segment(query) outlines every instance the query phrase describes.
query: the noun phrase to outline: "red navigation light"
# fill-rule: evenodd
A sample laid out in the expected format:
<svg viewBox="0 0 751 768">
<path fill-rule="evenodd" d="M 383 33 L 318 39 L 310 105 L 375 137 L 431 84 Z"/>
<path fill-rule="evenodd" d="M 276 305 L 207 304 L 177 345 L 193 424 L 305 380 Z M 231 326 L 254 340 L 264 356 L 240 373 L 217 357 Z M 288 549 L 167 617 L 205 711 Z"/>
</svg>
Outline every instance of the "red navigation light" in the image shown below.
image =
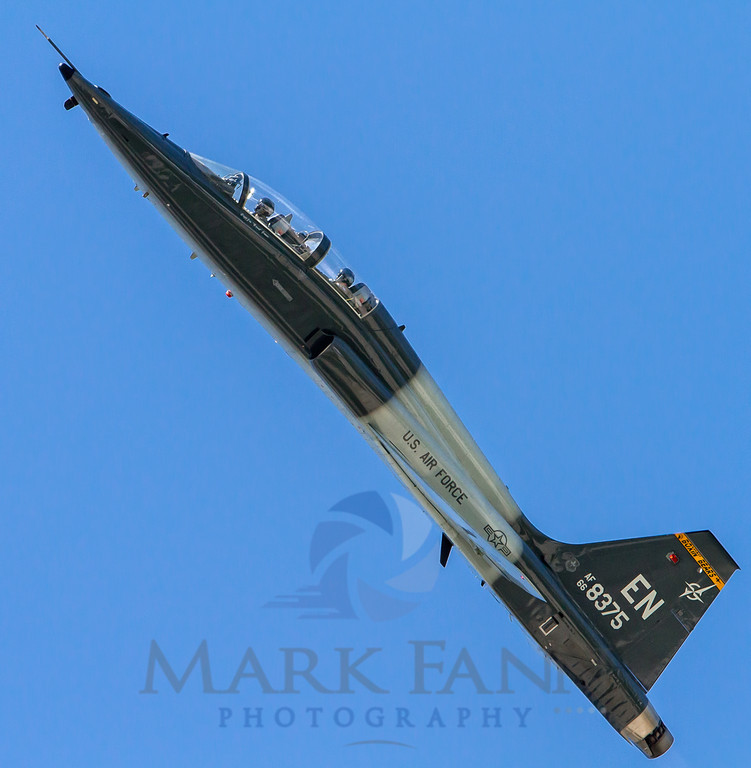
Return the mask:
<svg viewBox="0 0 751 768">
<path fill-rule="evenodd" d="M 226 296 L 229 298 L 232 298 L 233 296 L 233 294 L 231 290 L 227 290 L 226 292 Z"/>
<path fill-rule="evenodd" d="M 671 563 L 676 564 L 679 562 L 679 558 L 675 552 L 671 552 L 667 554 L 667 558 Z"/>
</svg>

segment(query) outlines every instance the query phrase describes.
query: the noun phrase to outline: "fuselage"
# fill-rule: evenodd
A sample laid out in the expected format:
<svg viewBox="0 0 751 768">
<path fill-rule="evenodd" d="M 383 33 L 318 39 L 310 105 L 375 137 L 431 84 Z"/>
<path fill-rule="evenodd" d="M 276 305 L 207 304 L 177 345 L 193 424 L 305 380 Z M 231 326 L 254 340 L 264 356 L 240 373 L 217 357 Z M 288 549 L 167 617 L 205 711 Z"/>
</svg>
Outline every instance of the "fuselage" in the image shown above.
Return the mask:
<svg viewBox="0 0 751 768">
<path fill-rule="evenodd" d="M 241 174 L 223 176 L 121 107 L 108 95 L 65 64 L 60 69 L 76 99 L 136 183 L 234 297 L 243 303 L 330 397 L 395 472 L 494 593 L 625 737 L 638 745 L 661 724 L 638 681 L 621 662 L 589 618 L 575 605 L 550 564 L 550 541 L 524 515 L 426 369 L 385 306 L 368 289 L 346 281 L 321 267 L 330 244 L 322 233 L 299 233 L 289 224 L 254 212 L 250 182 Z M 549 630 L 554 625 L 562 630 L 553 638 Z M 566 635 L 566 646 L 557 643 L 557 637 Z"/>
</svg>

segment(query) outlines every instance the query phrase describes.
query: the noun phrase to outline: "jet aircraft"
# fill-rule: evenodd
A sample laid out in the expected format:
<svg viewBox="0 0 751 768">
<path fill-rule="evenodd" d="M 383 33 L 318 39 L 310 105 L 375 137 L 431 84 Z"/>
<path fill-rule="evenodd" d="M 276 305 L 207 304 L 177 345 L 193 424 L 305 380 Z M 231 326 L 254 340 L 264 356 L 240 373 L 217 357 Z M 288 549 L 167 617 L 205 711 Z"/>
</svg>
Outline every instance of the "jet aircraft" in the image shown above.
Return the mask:
<svg viewBox="0 0 751 768">
<path fill-rule="evenodd" d="M 87 81 L 48 37 L 65 62 L 58 67 L 72 94 L 63 105 L 69 110 L 79 105 L 137 185 L 192 249 L 191 258 L 199 258 L 227 287 L 227 295 L 240 301 L 325 391 L 442 529 L 441 564 L 456 546 L 491 591 L 619 734 L 651 758 L 664 754 L 674 741 L 646 694 L 738 566 L 712 533 L 708 530 L 584 544 L 565 543 L 546 536 L 526 518 L 405 337 L 404 331 L 374 292 L 345 263 L 327 235 L 284 198 L 253 176 L 188 152 L 123 108 L 102 88 Z"/>
</svg>

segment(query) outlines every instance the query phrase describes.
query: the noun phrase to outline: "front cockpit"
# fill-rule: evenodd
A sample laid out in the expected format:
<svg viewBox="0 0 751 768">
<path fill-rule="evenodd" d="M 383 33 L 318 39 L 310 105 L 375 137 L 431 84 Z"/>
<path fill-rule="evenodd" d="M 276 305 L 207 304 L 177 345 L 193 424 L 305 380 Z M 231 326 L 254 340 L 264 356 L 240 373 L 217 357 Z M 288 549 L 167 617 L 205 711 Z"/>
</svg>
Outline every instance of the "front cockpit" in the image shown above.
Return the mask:
<svg viewBox="0 0 751 768">
<path fill-rule="evenodd" d="M 233 201 L 253 222 L 262 227 L 307 267 L 321 275 L 343 300 L 362 318 L 378 307 L 379 301 L 365 283 L 357 281 L 354 272 L 345 264 L 325 233 L 314 225 L 308 217 L 275 191 L 252 176 L 191 153 L 191 157 L 198 167 L 215 187 Z"/>
</svg>

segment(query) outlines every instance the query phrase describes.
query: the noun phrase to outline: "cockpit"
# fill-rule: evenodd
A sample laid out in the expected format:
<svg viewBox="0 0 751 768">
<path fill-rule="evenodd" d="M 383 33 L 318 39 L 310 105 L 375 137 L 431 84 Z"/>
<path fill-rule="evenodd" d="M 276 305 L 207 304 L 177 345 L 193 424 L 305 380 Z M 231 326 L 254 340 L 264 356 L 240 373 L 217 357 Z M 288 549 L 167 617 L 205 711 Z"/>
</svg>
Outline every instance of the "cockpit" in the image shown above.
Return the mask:
<svg viewBox="0 0 751 768">
<path fill-rule="evenodd" d="M 252 176 L 191 153 L 191 158 L 217 189 L 229 197 L 258 224 L 263 227 L 301 261 L 304 266 L 317 270 L 357 314 L 364 317 L 378 306 L 379 301 L 365 283 L 357 281 L 355 274 L 343 261 L 329 239 L 308 217 L 275 191 Z"/>
</svg>

